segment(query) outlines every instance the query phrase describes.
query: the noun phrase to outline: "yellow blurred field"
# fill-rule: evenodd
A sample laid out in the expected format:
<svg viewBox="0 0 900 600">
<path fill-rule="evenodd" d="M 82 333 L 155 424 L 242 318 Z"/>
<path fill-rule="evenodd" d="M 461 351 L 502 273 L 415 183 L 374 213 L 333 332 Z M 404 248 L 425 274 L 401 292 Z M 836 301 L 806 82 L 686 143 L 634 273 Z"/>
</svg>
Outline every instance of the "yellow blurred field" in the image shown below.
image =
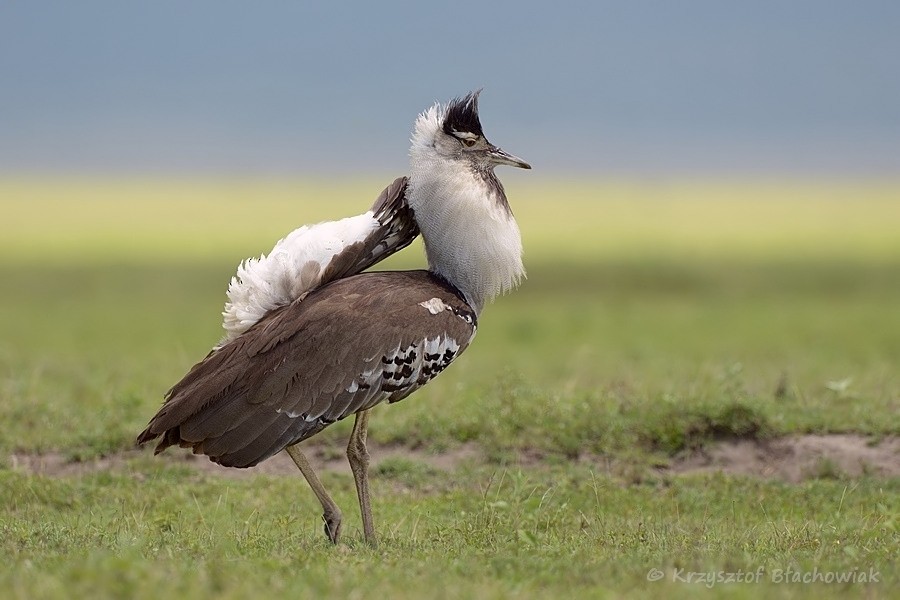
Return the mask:
<svg viewBox="0 0 900 600">
<path fill-rule="evenodd" d="M 507 191 L 523 231 L 528 263 L 657 257 L 775 259 L 849 259 L 880 262 L 900 260 L 900 181 L 815 182 L 807 181 L 562 181 L 517 174 L 507 182 Z M 302 224 L 357 214 L 364 211 L 390 178 L 361 180 L 170 179 L 0 179 L 0 205 L 2 209 L 1 262 L 63 264 L 101 262 L 158 263 L 234 259 L 268 250 L 276 239 Z M 420 258 L 414 253 L 401 262 L 413 264 Z"/>
</svg>

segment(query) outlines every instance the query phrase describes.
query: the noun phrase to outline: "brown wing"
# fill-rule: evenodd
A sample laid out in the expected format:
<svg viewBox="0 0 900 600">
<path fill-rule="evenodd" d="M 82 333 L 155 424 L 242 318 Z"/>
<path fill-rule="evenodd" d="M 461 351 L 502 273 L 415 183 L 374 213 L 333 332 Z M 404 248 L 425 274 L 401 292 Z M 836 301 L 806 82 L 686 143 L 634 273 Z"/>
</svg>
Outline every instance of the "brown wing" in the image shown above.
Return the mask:
<svg viewBox="0 0 900 600">
<path fill-rule="evenodd" d="M 382 225 L 364 240 L 350 245 L 334 257 L 323 271 L 321 278 L 321 286 L 341 278 L 360 273 L 409 245 L 419 233 L 412 212 L 405 200 L 405 192 L 409 181 L 405 176 L 396 179 L 384 189 L 371 208 L 374 218 Z"/>
<path fill-rule="evenodd" d="M 157 452 L 175 443 L 210 456 L 211 460 L 227 466 L 245 467 L 254 465 L 288 446 L 313 435 L 332 423 L 385 400 L 393 402 L 408 396 L 448 366 L 468 345 L 475 333 L 475 314 L 452 287 L 425 271 L 366 273 L 336 281 L 311 293 L 307 298 L 271 312 L 256 325 L 197 364 L 166 396 L 166 402 L 138 438 L 139 445 L 162 435 Z"/>
</svg>

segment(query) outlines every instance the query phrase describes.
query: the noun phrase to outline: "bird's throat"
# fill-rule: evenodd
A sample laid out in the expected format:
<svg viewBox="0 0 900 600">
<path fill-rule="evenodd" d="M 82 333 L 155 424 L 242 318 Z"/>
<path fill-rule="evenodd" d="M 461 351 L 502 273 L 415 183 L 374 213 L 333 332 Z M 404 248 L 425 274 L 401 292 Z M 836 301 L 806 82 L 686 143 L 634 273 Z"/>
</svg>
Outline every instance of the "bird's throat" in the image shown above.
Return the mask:
<svg viewBox="0 0 900 600">
<path fill-rule="evenodd" d="M 478 314 L 487 302 L 517 286 L 524 274 L 522 259 L 522 244 L 518 226 L 503 197 L 499 199 L 496 194 L 504 194 L 502 189 L 491 186 L 477 173 L 445 164 L 431 165 L 427 168 L 417 170 L 415 163 L 410 176 L 407 198 L 424 239 L 430 270 L 444 278 L 464 294 L 468 302 Z"/>
</svg>

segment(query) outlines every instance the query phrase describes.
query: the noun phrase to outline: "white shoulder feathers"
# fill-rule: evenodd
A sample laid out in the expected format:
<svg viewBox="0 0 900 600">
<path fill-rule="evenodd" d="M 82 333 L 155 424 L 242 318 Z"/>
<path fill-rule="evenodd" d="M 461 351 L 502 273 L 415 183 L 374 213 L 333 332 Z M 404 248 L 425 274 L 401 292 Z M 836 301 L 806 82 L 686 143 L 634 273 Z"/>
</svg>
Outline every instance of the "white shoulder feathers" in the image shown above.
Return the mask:
<svg viewBox="0 0 900 600">
<path fill-rule="evenodd" d="M 335 221 L 300 227 L 278 242 L 269 254 L 243 261 L 232 279 L 227 292 L 228 299 L 223 312 L 223 324 L 226 334 L 220 346 L 237 337 L 258 321 L 269 311 L 288 304 L 319 287 L 322 282 L 322 274 L 333 258 L 350 245 L 366 239 L 381 225 L 371 210 L 364 214 Z"/>
</svg>

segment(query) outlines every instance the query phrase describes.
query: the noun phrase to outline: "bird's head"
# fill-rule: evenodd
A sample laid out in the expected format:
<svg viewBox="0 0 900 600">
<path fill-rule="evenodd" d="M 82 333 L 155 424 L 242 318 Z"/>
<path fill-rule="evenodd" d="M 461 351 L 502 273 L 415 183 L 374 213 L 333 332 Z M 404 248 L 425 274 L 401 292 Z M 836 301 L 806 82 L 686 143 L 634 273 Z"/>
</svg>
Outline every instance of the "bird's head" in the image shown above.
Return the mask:
<svg viewBox="0 0 900 600">
<path fill-rule="evenodd" d="M 483 133 L 478 113 L 478 101 L 480 90 L 455 99 L 444 105 L 436 104 L 421 114 L 416 121 L 411 152 L 414 158 L 424 158 L 459 163 L 480 172 L 490 172 L 498 165 L 507 165 L 527 169 L 532 168 L 528 163 L 489 142 Z"/>
</svg>

